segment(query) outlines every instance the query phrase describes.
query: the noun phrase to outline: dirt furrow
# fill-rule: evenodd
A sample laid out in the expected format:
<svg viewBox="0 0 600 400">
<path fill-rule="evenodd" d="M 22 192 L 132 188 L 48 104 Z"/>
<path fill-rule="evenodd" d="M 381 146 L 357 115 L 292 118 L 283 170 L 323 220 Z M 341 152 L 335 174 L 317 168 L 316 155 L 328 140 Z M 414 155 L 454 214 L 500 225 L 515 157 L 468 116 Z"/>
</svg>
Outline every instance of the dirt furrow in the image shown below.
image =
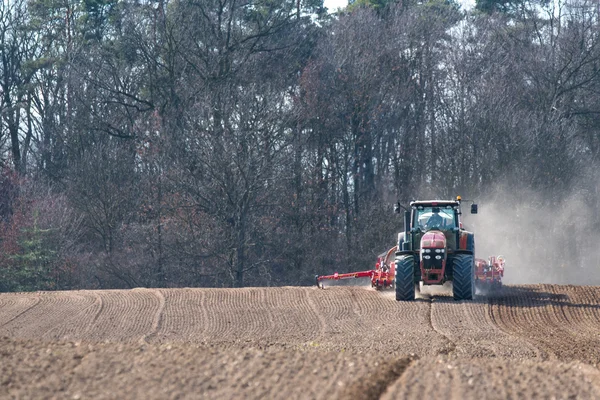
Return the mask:
<svg viewBox="0 0 600 400">
<path fill-rule="evenodd" d="M 386 400 L 402 398 L 421 399 L 425 398 L 470 399 L 476 400 L 485 399 L 557 398 L 561 399 L 582 398 L 598 398 L 600 391 L 597 384 L 597 370 L 579 362 L 571 363 L 539 362 L 528 360 L 520 361 L 501 358 L 453 358 L 446 356 L 417 360 L 402 376 L 399 380 L 388 389 L 381 399 Z"/>
<path fill-rule="evenodd" d="M 378 367 L 377 360 L 360 355 L 337 352 L 322 352 L 313 350 L 277 352 L 260 350 L 253 348 L 244 349 L 208 348 L 177 344 L 98 343 L 90 344 L 26 341 L 0 338 L 0 351 L 3 361 L 0 365 L 0 398 L 83 398 L 106 399 L 134 398 L 155 399 L 173 398 L 190 399 L 224 399 L 237 398 L 260 399 L 337 399 L 348 388 L 353 388 L 357 378 L 365 376 Z M 353 398 L 364 398 L 359 391 Z"/>
<path fill-rule="evenodd" d="M 185 288 L 187 289 L 169 290 L 161 290 L 161 293 L 164 297 L 164 310 L 162 314 L 160 327 L 156 333 L 154 340 L 159 342 L 178 341 L 185 342 L 202 343 L 206 337 L 205 332 L 207 331 L 208 313 L 214 311 L 208 309 L 205 305 L 206 290 Z"/>
<path fill-rule="evenodd" d="M 563 361 L 571 361 L 580 360 L 595 365 L 600 365 L 600 336 L 597 329 L 592 328 L 596 322 L 597 304 L 578 303 L 578 293 L 570 293 L 569 287 L 562 287 L 562 293 L 556 293 L 556 288 L 546 285 L 534 286 L 528 286 L 509 288 L 504 296 L 493 299 L 491 309 L 492 316 L 506 332 L 525 339 L 539 348 Z"/>
<path fill-rule="evenodd" d="M 556 358 L 552 348 L 548 347 L 545 343 L 541 343 L 527 334 L 528 330 L 539 330 L 543 331 L 547 329 L 547 324 L 540 321 L 537 315 L 537 311 L 532 313 L 529 309 L 528 300 L 518 296 L 508 296 L 490 299 L 489 313 L 490 317 L 502 331 L 511 336 L 522 339 L 539 350 L 537 353 L 543 360 Z"/>
<path fill-rule="evenodd" d="M 536 348 L 525 341 L 504 332 L 488 316 L 488 305 L 485 298 L 480 298 L 476 301 L 456 302 L 448 297 L 438 297 L 433 299 L 431 307 L 432 322 L 434 329 L 446 337 L 455 347 L 454 352 L 456 357 L 462 356 L 473 357 L 508 357 L 516 359 L 530 358 L 538 356 Z"/>
<path fill-rule="evenodd" d="M 241 339 L 269 336 L 273 328 L 269 323 L 269 319 L 267 316 L 270 312 L 261 301 L 261 293 L 265 288 L 250 288 L 242 292 L 238 292 L 239 296 L 235 296 L 234 308 L 226 311 L 224 315 L 232 317 L 230 322 L 244 328 L 244 333 L 237 336 Z"/>
<path fill-rule="evenodd" d="M 15 337 L 30 338 L 65 339 L 68 334 L 79 325 L 78 315 L 81 313 L 93 303 L 93 297 L 89 292 L 83 291 L 71 292 L 42 292 L 36 293 L 37 298 L 36 302 L 22 312 L 11 319 L 4 324 L 1 330 L 7 335 Z M 31 296 L 23 294 L 22 296 Z"/>
<path fill-rule="evenodd" d="M 81 337 L 82 326 L 85 326 L 85 322 L 90 316 L 94 315 L 98 307 L 98 296 L 90 291 L 75 292 L 71 295 L 67 296 L 72 304 L 65 304 L 65 307 L 57 306 L 66 310 L 73 310 L 65 318 L 49 328 L 47 332 L 42 337 L 48 339 L 67 340 L 71 340 L 78 336 Z M 73 297 L 76 292 L 77 297 Z"/>
<path fill-rule="evenodd" d="M 446 343 L 446 345 L 440 352 L 440 354 L 450 354 L 456 350 L 456 344 L 454 340 L 449 336 L 443 326 L 440 325 L 438 319 L 438 310 L 437 303 L 440 301 L 450 301 L 446 298 L 442 299 L 430 299 L 429 320 L 428 322 L 432 329 L 440 335 Z M 452 316 L 444 316 L 452 321 Z M 434 306 L 434 302 L 437 304 Z"/>
<path fill-rule="evenodd" d="M 356 332 L 360 332 L 364 331 L 361 319 L 356 318 L 353 305 L 353 296 L 361 295 L 360 290 L 354 290 L 343 287 L 337 288 L 330 288 L 312 293 L 313 301 L 319 305 L 314 307 L 317 313 L 320 310 L 325 326 L 324 337 L 323 341 L 327 343 L 335 344 L 340 337 L 346 337 Z"/>
<path fill-rule="evenodd" d="M 311 291 L 317 291 L 310 288 L 250 288 L 234 291 L 217 289 L 207 290 L 204 307 L 208 310 L 205 333 L 205 340 L 221 342 L 255 343 L 262 346 L 277 345 L 281 346 L 302 345 L 313 341 L 320 336 L 321 328 L 319 316 L 311 304 Z M 264 291 L 280 291 L 279 295 L 263 295 Z"/>
<path fill-rule="evenodd" d="M 541 398 L 600 398 L 600 328 L 600 288 L 546 285 L 510 286 L 498 294 L 457 303 L 447 294 L 431 293 L 411 302 L 396 302 L 393 292 L 378 292 L 369 288 L 329 287 L 324 290 L 311 287 L 220 289 L 148 289 L 0 294 L 0 398 L 196 398 L 351 399 L 433 398 L 468 399 Z"/>
<path fill-rule="evenodd" d="M 314 340 L 320 340 L 325 337 L 328 326 L 328 322 L 320 307 L 319 308 L 311 296 L 322 293 L 318 292 L 311 292 L 307 291 L 305 294 L 307 303 L 311 310 L 315 320 L 318 320 L 318 331 L 315 332 Z"/>
<path fill-rule="evenodd" d="M 270 310 L 269 314 L 276 333 L 281 333 L 281 335 L 277 340 L 281 341 L 281 337 L 288 338 L 290 344 L 303 346 L 307 343 L 314 343 L 315 339 L 324 332 L 326 322 L 319 313 L 319 307 L 315 308 L 311 295 L 317 290 L 312 288 L 307 289 L 305 293 L 297 292 L 294 295 L 290 296 L 289 292 L 291 288 L 273 288 L 271 289 L 265 289 L 265 306 L 267 310 Z"/>
<path fill-rule="evenodd" d="M 251 337 L 255 336 L 249 332 L 254 332 L 259 324 L 257 322 L 258 317 L 255 307 L 255 303 L 250 301 L 249 289 L 243 289 L 234 293 L 229 293 L 223 290 L 214 289 L 207 292 L 205 308 L 206 307 L 208 311 L 207 330 L 206 334 L 208 338 L 215 338 L 216 340 L 231 341 L 235 341 L 246 336 Z"/>
<path fill-rule="evenodd" d="M 161 326 L 162 321 L 163 317 L 163 313 L 165 308 L 165 298 L 159 289 L 150 291 L 157 297 L 159 304 L 158 308 L 153 318 L 152 323 L 151 330 L 141 336 L 140 342 L 147 342 L 153 339 L 157 334 Z"/>
<path fill-rule="evenodd" d="M 2 295 L 6 300 L 2 302 L 2 307 L 0 307 L 0 335 L 8 335 L 9 331 L 5 331 L 5 327 L 15 320 L 31 310 L 40 303 L 40 294 L 30 294 L 12 293 Z"/>
<path fill-rule="evenodd" d="M 97 290 L 92 294 L 94 294 L 95 299 L 93 307 L 90 308 L 91 312 L 87 316 L 87 318 L 82 318 L 81 325 L 85 324 L 85 328 L 83 330 L 82 336 L 84 336 L 95 326 L 96 322 L 104 309 L 104 302 Z"/>
<path fill-rule="evenodd" d="M 578 332 L 585 331 L 595 336 L 600 336 L 598 328 L 600 325 L 600 291 L 597 287 L 585 286 L 565 286 L 549 285 L 548 291 L 558 297 L 567 295 L 568 299 L 555 306 L 555 309 L 559 309 L 567 327 L 577 327 Z"/>
<path fill-rule="evenodd" d="M 134 289 L 132 290 L 115 290 L 99 291 L 98 293 L 101 298 L 101 312 L 95 317 L 95 321 L 91 324 L 82 325 L 82 330 L 76 335 L 78 340 L 117 341 L 138 341 L 153 330 L 154 319 L 160 307 L 160 299 L 149 289 Z"/>
</svg>

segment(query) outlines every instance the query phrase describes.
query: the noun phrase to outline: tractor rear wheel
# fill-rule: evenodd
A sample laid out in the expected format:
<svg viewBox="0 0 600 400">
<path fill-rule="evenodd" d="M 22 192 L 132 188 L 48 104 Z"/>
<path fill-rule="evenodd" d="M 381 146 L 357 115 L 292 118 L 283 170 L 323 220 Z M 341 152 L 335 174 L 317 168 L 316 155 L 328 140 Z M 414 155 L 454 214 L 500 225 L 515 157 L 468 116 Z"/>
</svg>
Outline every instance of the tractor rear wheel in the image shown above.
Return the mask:
<svg viewBox="0 0 600 400">
<path fill-rule="evenodd" d="M 411 255 L 401 255 L 396 258 L 395 265 L 395 293 L 397 301 L 411 301 L 415 299 L 414 269 L 414 257 Z"/>
<path fill-rule="evenodd" d="M 458 254 L 454 256 L 453 269 L 453 296 L 455 301 L 466 300 L 473 300 L 475 290 L 474 287 L 474 277 L 475 273 L 474 268 L 474 256 L 469 254 Z"/>
</svg>

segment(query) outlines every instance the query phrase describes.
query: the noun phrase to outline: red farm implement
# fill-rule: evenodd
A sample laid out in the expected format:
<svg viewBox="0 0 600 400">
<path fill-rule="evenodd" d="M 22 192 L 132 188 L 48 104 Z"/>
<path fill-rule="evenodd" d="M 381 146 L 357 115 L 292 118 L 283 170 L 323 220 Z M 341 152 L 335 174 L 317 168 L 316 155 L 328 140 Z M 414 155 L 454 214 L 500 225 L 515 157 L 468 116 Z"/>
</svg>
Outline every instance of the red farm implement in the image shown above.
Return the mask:
<svg viewBox="0 0 600 400">
<path fill-rule="evenodd" d="M 495 257 L 493 256 L 486 260 L 477 258 L 475 261 L 475 284 L 477 289 L 483 291 L 494 291 L 500 289 L 502 286 L 502 280 L 504 273 L 504 268 L 505 260 L 503 256 L 499 256 Z"/>
<path fill-rule="evenodd" d="M 394 288 L 395 261 L 394 263 L 396 249 L 398 248 L 395 245 L 385 253 L 379 255 L 374 269 L 370 270 L 347 273 L 335 273 L 331 275 L 316 276 L 317 286 L 324 288 L 324 281 L 330 281 L 337 282 L 341 281 L 344 283 L 352 284 L 353 282 L 346 281 L 348 280 L 360 278 L 369 278 L 371 286 L 377 290 Z"/>
</svg>

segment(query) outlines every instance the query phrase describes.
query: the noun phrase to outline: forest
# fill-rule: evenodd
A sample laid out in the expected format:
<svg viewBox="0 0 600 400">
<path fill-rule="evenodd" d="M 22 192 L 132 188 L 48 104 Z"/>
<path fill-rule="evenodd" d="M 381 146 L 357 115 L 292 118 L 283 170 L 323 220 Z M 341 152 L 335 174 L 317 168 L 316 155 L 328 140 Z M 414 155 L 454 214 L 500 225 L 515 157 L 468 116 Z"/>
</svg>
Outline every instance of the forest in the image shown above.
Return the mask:
<svg viewBox="0 0 600 400">
<path fill-rule="evenodd" d="M 476 198 L 482 210 L 497 209 L 503 234 L 516 242 L 520 253 L 540 264 L 554 263 L 557 280 L 578 281 L 600 272 L 600 253 L 594 238 L 600 220 L 600 10 L 597 0 L 480 0 L 468 11 L 452 0 L 358 0 L 334 14 L 323 7 L 322 0 L 3 0 L 0 11 L 0 291 L 152 287 L 219 287 L 311 285 L 316 274 L 372 268 L 376 255 L 393 246 L 403 220 L 392 212 L 395 203 L 428 198 Z"/>
</svg>

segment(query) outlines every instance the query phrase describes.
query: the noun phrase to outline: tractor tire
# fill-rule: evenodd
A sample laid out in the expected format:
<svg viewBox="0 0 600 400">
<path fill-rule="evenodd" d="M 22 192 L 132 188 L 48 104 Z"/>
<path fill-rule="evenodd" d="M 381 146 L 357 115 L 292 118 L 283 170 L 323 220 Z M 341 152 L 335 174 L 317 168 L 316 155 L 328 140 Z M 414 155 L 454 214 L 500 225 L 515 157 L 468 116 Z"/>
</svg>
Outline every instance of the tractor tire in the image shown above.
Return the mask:
<svg viewBox="0 0 600 400">
<path fill-rule="evenodd" d="M 474 267 L 474 256 L 469 254 L 458 254 L 454 256 L 453 271 L 453 296 L 455 301 L 468 300 L 472 300 L 475 294 L 474 281 L 475 272 Z"/>
<path fill-rule="evenodd" d="M 414 257 L 411 255 L 402 255 L 396 257 L 395 266 L 395 293 L 397 301 L 411 301 L 415 299 L 414 267 Z"/>
</svg>

